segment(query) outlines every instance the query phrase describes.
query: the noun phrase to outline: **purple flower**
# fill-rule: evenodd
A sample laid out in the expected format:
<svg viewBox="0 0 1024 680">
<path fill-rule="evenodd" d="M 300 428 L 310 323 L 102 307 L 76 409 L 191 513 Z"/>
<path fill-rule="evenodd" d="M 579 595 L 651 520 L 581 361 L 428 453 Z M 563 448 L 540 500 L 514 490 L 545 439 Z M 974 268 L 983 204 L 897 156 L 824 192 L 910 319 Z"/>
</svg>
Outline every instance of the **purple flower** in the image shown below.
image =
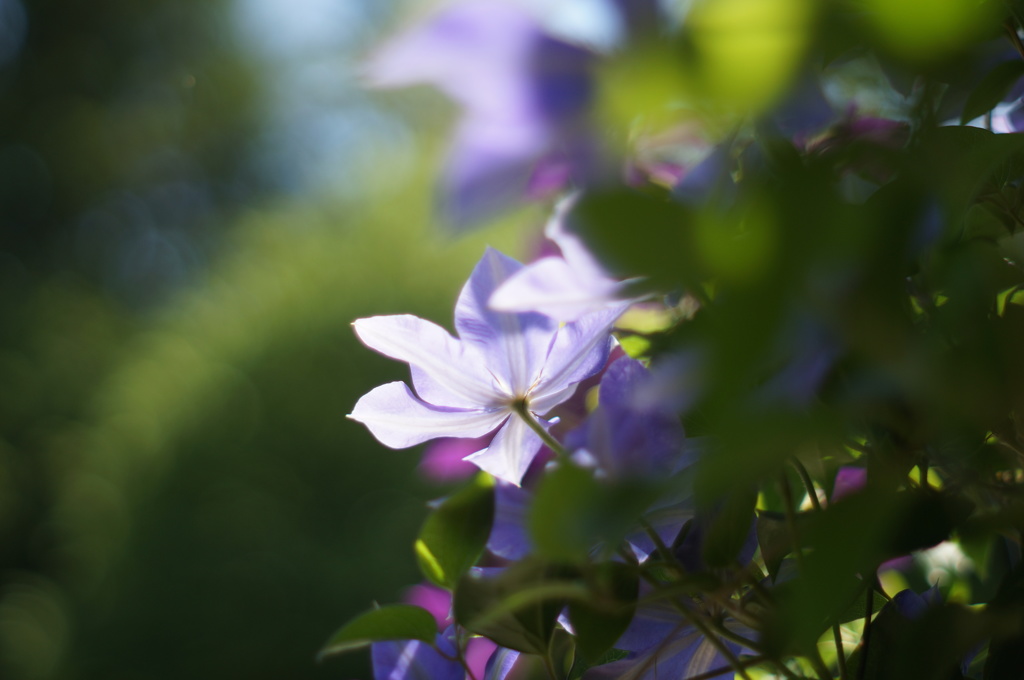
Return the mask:
<svg viewBox="0 0 1024 680">
<path fill-rule="evenodd" d="M 613 477 L 673 474 L 691 461 L 691 457 L 683 456 L 685 435 L 677 413 L 661 399 L 655 389 L 655 377 L 637 360 L 623 356 L 607 368 L 600 386 L 600 404 L 588 418 L 583 428 L 574 432 L 568 443 L 575 448 L 585 450 L 588 455 L 604 473 Z"/>
<path fill-rule="evenodd" d="M 625 290 L 637 280 L 620 281 L 610 277 L 589 251 L 578 236 L 566 228 L 565 221 L 577 197 L 572 195 L 559 202 L 545 229 L 545 235 L 558 246 L 562 256 L 544 257 L 523 268 L 496 290 L 490 301 L 493 309 L 510 312 L 535 311 L 563 321 L 573 321 L 593 312 L 613 308 L 624 312 L 630 301 Z"/>
<path fill-rule="evenodd" d="M 437 636 L 434 647 L 418 640 L 405 640 L 378 642 L 371 645 L 371 655 L 375 680 L 465 680 L 465 672 L 462 666 L 456 659 L 456 648 L 452 641 L 454 634 L 451 629 Z"/>
<path fill-rule="evenodd" d="M 548 35 L 524 7 L 496 0 L 473 0 L 454 3 L 384 46 L 369 63 L 368 74 L 372 83 L 386 88 L 422 83 L 434 85 L 463 108 L 457 125 L 442 183 L 442 199 L 447 217 L 460 228 L 487 217 L 538 189 L 537 171 L 557 167 L 568 170 L 563 179 L 583 170 L 591 142 L 582 124 L 592 96 L 591 65 L 594 54 Z"/>
<path fill-rule="evenodd" d="M 719 650 L 719 646 L 726 647 L 735 657 L 745 651 L 741 645 L 719 636 L 717 646 L 671 606 L 663 601 L 639 606 L 631 623 L 621 638 L 615 643 L 614 648 L 631 653 L 627 658 L 587 670 L 582 680 L 657 680 L 661 678 L 687 678 L 720 668 L 729 668 L 729 663 Z M 726 618 L 724 625 L 735 632 L 748 632 L 745 628 Z"/>
<path fill-rule="evenodd" d="M 541 445 L 541 438 L 516 410 L 524 410 L 545 427 L 549 424 L 540 418 L 571 396 L 579 382 L 598 371 L 605 364 L 611 345 L 610 327 L 618 313 L 614 311 L 590 315 L 573 323 L 561 325 L 547 316 L 531 313 L 500 313 L 487 308 L 487 302 L 498 286 L 523 267 L 519 262 L 489 248 L 462 290 L 454 317 L 458 340 L 438 325 L 410 315 L 383 316 L 360 319 L 353 324 L 358 337 L 369 347 L 392 358 L 409 363 L 415 393 L 404 382 L 394 382 L 376 388 L 359 399 L 350 417 L 366 425 L 379 441 L 390 448 L 404 448 L 440 437 L 479 437 L 495 430 L 490 445 L 466 458 L 496 477 L 518 485 Z"/>
</svg>

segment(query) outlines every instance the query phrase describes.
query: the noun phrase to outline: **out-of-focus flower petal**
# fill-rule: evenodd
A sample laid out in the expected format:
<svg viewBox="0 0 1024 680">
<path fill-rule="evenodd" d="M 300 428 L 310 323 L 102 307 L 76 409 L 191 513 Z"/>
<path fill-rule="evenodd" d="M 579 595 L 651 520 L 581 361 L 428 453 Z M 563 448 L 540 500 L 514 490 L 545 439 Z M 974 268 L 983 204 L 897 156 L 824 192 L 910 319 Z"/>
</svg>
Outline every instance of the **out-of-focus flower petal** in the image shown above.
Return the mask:
<svg viewBox="0 0 1024 680">
<path fill-rule="evenodd" d="M 419 640 L 376 642 L 371 647 L 371 654 L 374 672 L 374 680 L 464 680 L 465 672 L 460 663 L 454 659 L 455 649 L 447 639 L 439 635 L 437 641 L 438 645 L 454 658 L 446 658 L 431 646 Z"/>
<path fill-rule="evenodd" d="M 442 436 L 482 436 L 497 427 L 510 414 L 502 410 L 463 410 L 430 405 L 417 398 L 404 382 L 393 382 L 378 387 L 360 398 L 349 417 L 364 424 L 380 442 L 391 448 L 405 448 Z"/>
<path fill-rule="evenodd" d="M 526 526 L 526 518 L 529 502 L 531 497 L 530 493 L 518 487 L 506 484 L 498 484 L 495 488 L 495 516 L 487 546 L 489 550 L 497 556 L 512 560 L 518 560 L 528 555 L 532 546 Z"/>
<path fill-rule="evenodd" d="M 842 466 L 837 472 L 832 494 L 831 501 L 835 502 L 843 498 L 859 491 L 866 485 L 867 479 L 867 471 L 865 468 L 852 466 Z"/>
<path fill-rule="evenodd" d="M 487 662 L 484 680 L 504 680 L 512 671 L 520 655 L 520 652 L 501 647 L 498 647 Z"/>
<path fill-rule="evenodd" d="M 418 468 L 424 477 L 434 481 L 445 482 L 468 478 L 477 472 L 477 467 L 464 460 L 465 457 L 486 447 L 490 440 L 490 436 L 480 438 L 441 438 L 436 440 L 426 448 Z"/>
</svg>

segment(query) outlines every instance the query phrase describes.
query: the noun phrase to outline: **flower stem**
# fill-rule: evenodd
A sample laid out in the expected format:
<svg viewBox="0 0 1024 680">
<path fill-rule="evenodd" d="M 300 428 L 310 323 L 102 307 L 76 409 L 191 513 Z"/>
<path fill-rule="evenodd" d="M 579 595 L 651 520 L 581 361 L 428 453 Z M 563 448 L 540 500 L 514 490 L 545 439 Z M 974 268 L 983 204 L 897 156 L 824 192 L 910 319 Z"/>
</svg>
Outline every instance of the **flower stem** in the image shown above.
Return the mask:
<svg viewBox="0 0 1024 680">
<path fill-rule="evenodd" d="M 567 460 L 569 457 L 569 453 L 541 424 L 533 413 L 529 409 L 527 403 L 523 400 L 517 400 L 513 405 L 514 412 L 540 437 L 544 444 L 550 448 L 559 458 Z"/>
</svg>

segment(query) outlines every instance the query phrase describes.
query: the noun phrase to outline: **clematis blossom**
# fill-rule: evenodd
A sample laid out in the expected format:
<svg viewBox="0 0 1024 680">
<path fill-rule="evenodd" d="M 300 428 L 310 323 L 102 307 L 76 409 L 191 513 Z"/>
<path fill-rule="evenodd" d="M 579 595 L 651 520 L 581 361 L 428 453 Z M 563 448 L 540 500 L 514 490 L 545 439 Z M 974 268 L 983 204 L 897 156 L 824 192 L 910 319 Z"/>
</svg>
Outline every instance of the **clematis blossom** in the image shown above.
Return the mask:
<svg viewBox="0 0 1024 680">
<path fill-rule="evenodd" d="M 615 307 L 563 325 L 547 316 L 534 313 L 501 313 L 486 306 L 495 289 L 523 267 L 519 262 L 489 247 L 460 294 L 455 312 L 456 338 L 435 324 L 411 315 L 378 316 L 356 320 L 353 325 L 360 340 L 374 351 L 410 364 L 413 388 L 400 380 L 377 387 L 359 400 L 349 417 L 366 425 L 379 442 L 391 448 L 405 448 L 439 437 L 479 437 L 494 431 L 489 446 L 465 458 L 496 477 L 518 485 L 542 443 L 541 436 L 526 422 L 526 417 L 545 428 L 550 424 L 542 418 L 572 395 L 578 383 L 603 368 L 612 344 L 610 328 L 622 310 Z"/>
<path fill-rule="evenodd" d="M 616 309 L 624 310 L 632 300 L 628 297 L 628 289 L 637 279 L 621 281 L 610 277 L 578 236 L 564 225 L 579 194 L 573 194 L 560 201 L 545 228 L 545 236 L 558 246 L 562 256 L 544 257 L 525 267 L 496 290 L 489 303 L 495 310 L 511 312 L 535 311 L 563 321 L 573 321 L 599 310 Z"/>
</svg>

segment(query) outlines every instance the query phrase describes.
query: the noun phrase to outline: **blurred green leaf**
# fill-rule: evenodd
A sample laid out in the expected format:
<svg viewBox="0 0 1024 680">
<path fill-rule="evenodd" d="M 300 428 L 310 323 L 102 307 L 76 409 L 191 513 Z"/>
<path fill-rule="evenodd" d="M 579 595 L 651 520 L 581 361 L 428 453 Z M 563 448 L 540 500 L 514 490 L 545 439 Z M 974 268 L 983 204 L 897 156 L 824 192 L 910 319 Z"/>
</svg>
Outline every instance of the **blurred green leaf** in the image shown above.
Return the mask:
<svg viewBox="0 0 1024 680">
<path fill-rule="evenodd" d="M 657 489 L 647 483 L 619 481 L 608 482 L 595 479 L 592 472 L 570 465 L 562 465 L 546 474 L 538 486 L 529 512 L 528 523 L 538 554 L 556 562 L 578 563 L 586 560 L 589 552 L 604 541 L 614 549 L 657 494 Z"/>
<path fill-rule="evenodd" d="M 1024 60 L 1017 59 L 999 64 L 986 74 L 969 96 L 965 104 L 961 118 L 961 124 L 965 124 L 970 121 L 989 112 L 1003 100 L 1011 88 L 1024 74 Z"/>
<path fill-rule="evenodd" d="M 758 514 L 756 522 L 756 530 L 762 557 L 770 577 L 774 580 L 778 574 L 779 568 L 783 560 L 793 549 L 793 538 L 787 525 L 785 517 L 779 513 L 763 511 Z"/>
<path fill-rule="evenodd" d="M 424 609 L 411 605 L 398 604 L 386 606 L 366 612 L 348 623 L 332 635 L 318 655 L 319 660 L 336 654 L 361 648 L 375 642 L 390 640 L 419 640 L 433 645 L 437 632 L 437 626 L 434 617 Z"/>
<path fill-rule="evenodd" d="M 557 617 L 570 598 L 585 598 L 588 592 L 583 584 L 569 579 L 564 569 L 536 561 L 525 561 L 509 566 L 498 576 L 488 576 L 472 572 L 462 577 L 454 593 L 453 609 L 456 620 L 469 631 L 489 638 L 501 646 L 532 654 L 546 654 Z"/>
<path fill-rule="evenodd" d="M 462 489 L 442 501 L 430 514 L 424 524 L 415 543 L 415 550 L 421 570 L 428 579 L 437 585 L 450 589 L 454 588 L 464 573 L 477 562 L 485 547 L 491 530 L 494 513 L 494 482 L 492 476 L 481 473 Z"/>
<path fill-rule="evenodd" d="M 730 491 L 720 502 L 704 538 L 702 553 L 705 562 L 712 568 L 733 566 L 736 562 L 737 556 L 747 540 L 755 521 L 755 511 L 758 495 L 756 488 L 752 487 L 741 488 Z"/>
<path fill-rule="evenodd" d="M 585 573 L 585 581 L 590 594 L 585 600 L 574 600 L 569 603 L 569 617 L 576 635 L 578 652 L 585 660 L 597 660 L 606 653 L 625 631 L 634 616 L 639 588 L 639 578 L 637 570 L 629 565 L 618 562 L 606 562 L 596 566 Z"/>
</svg>

